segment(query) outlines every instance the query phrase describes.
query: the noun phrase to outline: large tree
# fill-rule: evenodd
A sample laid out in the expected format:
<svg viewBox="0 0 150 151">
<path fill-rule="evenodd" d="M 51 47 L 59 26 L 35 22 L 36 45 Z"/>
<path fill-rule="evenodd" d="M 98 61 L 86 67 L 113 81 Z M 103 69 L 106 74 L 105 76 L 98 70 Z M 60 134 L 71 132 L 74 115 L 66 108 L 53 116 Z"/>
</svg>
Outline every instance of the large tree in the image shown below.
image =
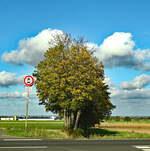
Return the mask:
<svg viewBox="0 0 150 151">
<path fill-rule="evenodd" d="M 108 85 L 104 84 L 104 68 L 101 61 L 100 63 L 97 58 L 93 56 L 93 51 L 89 51 L 86 46 L 82 39 L 76 40 L 72 39 L 70 35 L 65 34 L 65 35 L 56 37 L 56 41 L 55 46 L 47 50 L 44 55 L 44 59 L 35 67 L 34 75 L 36 79 L 36 88 L 38 97 L 41 104 L 45 105 L 46 111 L 51 111 L 60 115 L 64 117 L 64 122 L 65 126 L 75 130 L 78 128 L 86 129 L 92 126 L 111 114 L 111 110 L 115 107 L 110 101 L 108 89 Z"/>
</svg>

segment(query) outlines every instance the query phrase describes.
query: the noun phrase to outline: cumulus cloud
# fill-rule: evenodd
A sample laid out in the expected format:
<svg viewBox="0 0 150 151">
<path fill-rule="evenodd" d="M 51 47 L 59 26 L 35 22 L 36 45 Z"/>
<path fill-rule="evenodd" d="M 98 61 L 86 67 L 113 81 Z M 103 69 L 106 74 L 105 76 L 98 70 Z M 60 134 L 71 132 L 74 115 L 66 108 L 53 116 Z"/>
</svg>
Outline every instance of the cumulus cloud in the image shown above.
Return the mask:
<svg viewBox="0 0 150 151">
<path fill-rule="evenodd" d="M 60 30 L 55 30 L 48 29 L 41 31 L 39 34 L 34 37 L 29 38 L 24 40 L 20 40 L 18 47 L 16 50 L 12 50 L 9 54 L 9 52 L 5 52 L 2 56 L 3 60 L 6 62 L 17 64 L 22 64 L 24 62 L 31 65 L 36 65 L 39 61 L 43 59 L 43 55 L 46 50 L 47 50 L 50 45 L 49 46 L 49 41 L 51 41 L 51 47 L 56 44 L 55 40 L 54 39 L 57 35 L 61 35 L 64 33 Z"/>
<path fill-rule="evenodd" d="M 120 84 L 120 88 L 130 90 L 135 89 L 139 89 L 143 88 L 149 84 L 150 84 L 150 76 L 145 74 L 141 74 L 143 75 L 138 76 L 133 79 L 134 80 L 129 82 L 125 81 Z"/>
<path fill-rule="evenodd" d="M 144 87 L 148 85 L 149 83 L 150 85 L 150 76 L 145 74 L 143 74 L 141 75 L 136 77 L 131 81 L 130 82 L 126 81 L 120 83 L 120 86 L 116 86 L 110 77 L 106 76 L 105 79 L 105 83 L 108 84 L 110 89 L 109 89 L 111 100 L 119 100 L 117 101 L 126 100 L 144 100 L 142 99 L 149 100 L 150 98 L 150 88 L 146 88 Z"/>
<path fill-rule="evenodd" d="M 111 90 L 114 86 L 113 82 L 110 77 L 106 76 L 105 77 L 104 82 L 108 85 Z"/>
<path fill-rule="evenodd" d="M 150 94 L 149 91 L 150 93 L 150 88 L 135 89 L 129 90 L 120 89 L 116 88 L 117 89 L 112 89 L 111 92 L 111 97 L 112 99 L 125 100 L 135 99 L 138 100 L 144 99 L 148 99 L 150 98 Z"/>
<path fill-rule="evenodd" d="M 132 68 L 140 70 L 150 70 L 150 50 L 139 50 L 141 49 L 134 50 L 135 43 L 132 39 L 132 35 L 131 33 L 117 32 L 112 35 L 106 38 L 100 46 L 96 48 L 96 55 L 103 63 L 105 67 L 109 68 L 116 67 L 120 67 L 120 66 Z"/>
<path fill-rule="evenodd" d="M 136 77 L 131 81 L 128 82 L 128 81 L 121 82 L 119 87 L 116 87 L 114 84 L 113 87 L 109 90 L 111 94 L 111 96 L 110 94 L 112 100 L 120 100 L 118 101 L 125 100 L 137 100 L 146 99 L 150 99 L 150 88 L 146 88 L 144 87 L 148 85 L 149 83 L 150 85 L 150 76 L 145 74 L 143 74 L 141 75 Z"/>
<path fill-rule="evenodd" d="M 10 73 L 5 71 L 1 71 L 3 72 L 0 72 L 0 87 L 8 87 L 12 85 L 23 84 L 23 78 L 25 77 L 21 76 L 17 77 L 15 73 Z"/>
<path fill-rule="evenodd" d="M 96 50 L 98 47 L 98 45 L 93 43 L 85 43 L 86 48 L 90 51 L 96 51 Z"/>
<path fill-rule="evenodd" d="M 104 41 L 100 47 L 101 55 L 102 53 L 102 58 L 111 58 L 113 56 L 126 56 L 124 55 L 132 54 L 132 50 L 135 45 L 134 41 L 131 40 L 132 35 L 129 33 L 119 33 L 117 32 L 115 33 L 104 40 Z"/>
<path fill-rule="evenodd" d="M 13 98 L 11 99 L 16 98 L 24 98 L 24 94 L 19 92 L 0 92 L 0 99 L 8 99 Z"/>
<path fill-rule="evenodd" d="M 120 32 L 116 32 L 105 39 L 104 39 L 103 43 L 99 46 L 97 44 L 91 43 L 86 43 L 85 46 L 86 44 L 88 50 L 95 50 L 95 56 L 97 56 L 103 63 L 105 68 L 122 67 L 120 66 L 125 67 L 146 71 L 150 70 L 150 49 L 143 50 L 139 49 L 134 50 L 135 45 L 136 45 L 134 41 L 132 39 L 132 34 L 130 33 Z M 63 32 L 60 30 L 45 29 L 38 34 L 34 37 L 28 38 L 20 41 L 16 50 L 11 50 L 13 51 L 3 53 L 2 57 L 5 62 L 7 62 L 17 64 L 21 64 L 26 63 L 31 65 L 35 65 L 40 62 L 39 61 L 43 59 L 43 55 L 44 53 L 48 48 L 49 47 L 53 47 L 56 43 L 55 39 L 53 38 L 59 35 L 63 35 Z"/>
<path fill-rule="evenodd" d="M 23 99 L 27 97 L 27 95 L 24 91 L 23 93 L 21 92 L 0 92 L 0 99 L 15 99 L 13 100 L 19 99 Z M 35 93 L 31 93 L 30 96 L 30 98 L 36 98 L 36 94 Z"/>
</svg>

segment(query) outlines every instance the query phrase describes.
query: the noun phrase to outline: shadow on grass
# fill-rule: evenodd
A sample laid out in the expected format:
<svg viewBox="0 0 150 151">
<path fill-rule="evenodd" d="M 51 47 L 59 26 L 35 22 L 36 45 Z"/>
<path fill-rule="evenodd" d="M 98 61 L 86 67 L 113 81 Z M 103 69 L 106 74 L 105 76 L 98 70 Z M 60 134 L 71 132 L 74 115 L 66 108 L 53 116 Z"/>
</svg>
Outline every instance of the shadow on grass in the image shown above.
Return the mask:
<svg viewBox="0 0 150 151">
<path fill-rule="evenodd" d="M 29 127 L 26 132 L 23 128 L 8 128 L 5 130 L 5 134 L 8 135 L 16 136 L 31 137 L 35 137 L 52 138 L 64 138 L 64 136 L 58 132 L 52 132 L 54 131 L 48 132 L 46 129 L 32 128 Z M 73 138 L 83 138 L 81 137 L 89 138 L 94 136 L 99 137 L 116 136 L 120 134 L 120 133 L 116 131 L 112 131 L 104 129 L 95 128 L 91 128 L 86 130 L 80 129 L 78 129 L 74 131 L 74 130 L 69 129 L 63 130 L 64 133 L 65 131 L 67 135 L 72 137 Z"/>
<path fill-rule="evenodd" d="M 105 137 L 110 136 L 114 136 L 119 135 L 119 132 L 115 131 L 112 131 L 104 129 L 96 128 L 92 128 L 84 130 L 79 128 L 77 130 L 67 129 L 67 128 L 63 130 L 67 133 L 67 135 L 72 137 L 75 138 L 84 137 L 88 138 L 93 136 L 102 137 L 107 136 Z"/>
<path fill-rule="evenodd" d="M 112 131 L 104 129 L 94 128 L 90 128 L 92 129 L 89 129 L 85 131 L 84 130 L 83 136 L 89 138 L 87 137 L 94 136 L 102 136 L 100 137 L 109 136 L 114 136 L 120 133 L 116 131 Z"/>
</svg>

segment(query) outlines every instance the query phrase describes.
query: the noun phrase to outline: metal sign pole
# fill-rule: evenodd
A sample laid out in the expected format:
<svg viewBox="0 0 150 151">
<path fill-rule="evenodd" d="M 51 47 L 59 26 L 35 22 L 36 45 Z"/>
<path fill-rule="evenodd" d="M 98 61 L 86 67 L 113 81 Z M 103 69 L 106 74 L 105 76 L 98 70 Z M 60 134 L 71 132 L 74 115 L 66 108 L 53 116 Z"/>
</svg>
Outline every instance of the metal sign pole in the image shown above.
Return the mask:
<svg viewBox="0 0 150 151">
<path fill-rule="evenodd" d="M 25 132 L 27 129 L 27 125 L 28 115 L 28 111 L 29 97 L 29 91 L 31 90 L 29 90 L 31 86 L 32 86 L 34 82 L 34 78 L 31 76 L 29 75 L 24 78 L 24 83 L 27 87 L 27 98 L 26 111 L 26 117 L 25 128 Z"/>
<path fill-rule="evenodd" d="M 27 98 L 26 111 L 26 119 L 25 126 L 25 130 L 27 130 L 27 126 L 28 114 L 28 110 L 29 98 L 29 87 L 27 87 L 28 91 L 27 89 Z"/>
</svg>

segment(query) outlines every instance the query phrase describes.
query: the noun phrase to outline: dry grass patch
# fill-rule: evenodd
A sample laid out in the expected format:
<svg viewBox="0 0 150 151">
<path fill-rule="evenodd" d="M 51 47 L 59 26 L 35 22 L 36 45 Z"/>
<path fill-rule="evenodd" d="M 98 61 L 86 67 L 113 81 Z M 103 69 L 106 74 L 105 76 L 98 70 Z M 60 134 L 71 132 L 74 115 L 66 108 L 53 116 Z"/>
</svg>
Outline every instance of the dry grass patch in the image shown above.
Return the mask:
<svg viewBox="0 0 150 151">
<path fill-rule="evenodd" d="M 146 134 L 150 134 L 150 130 L 148 129 L 140 129 L 126 128 L 107 128 L 105 129 L 114 131 L 125 132 L 133 132 Z"/>
<path fill-rule="evenodd" d="M 107 122 L 105 122 L 101 124 L 100 127 L 103 128 L 110 130 L 121 132 L 126 132 L 139 133 L 146 134 L 150 134 L 150 123 L 138 123 L 124 122 L 125 123 L 119 122 L 113 123 Z"/>
<path fill-rule="evenodd" d="M 53 130 L 49 129 L 46 131 L 50 132 L 54 132 L 58 133 L 64 137 L 64 138 L 68 138 L 68 135 L 64 132 L 61 130 Z"/>
<path fill-rule="evenodd" d="M 100 127 L 103 128 L 124 128 L 122 129 L 127 128 L 133 129 L 132 128 L 136 129 L 140 129 L 138 128 L 143 129 L 150 129 L 150 123 L 135 123 L 125 122 L 123 123 L 119 122 L 113 123 L 107 122 L 103 122 L 105 123 L 101 123 Z"/>
<path fill-rule="evenodd" d="M 19 136 L 28 137 L 43 138 L 66 138 L 66 135 L 59 130 L 50 130 L 44 129 L 32 128 L 28 128 L 26 132 L 24 129 L 18 128 L 20 129 L 12 128 L 8 128 L 10 129 L 6 129 L 4 132 L 5 135 L 12 136 Z"/>
</svg>

